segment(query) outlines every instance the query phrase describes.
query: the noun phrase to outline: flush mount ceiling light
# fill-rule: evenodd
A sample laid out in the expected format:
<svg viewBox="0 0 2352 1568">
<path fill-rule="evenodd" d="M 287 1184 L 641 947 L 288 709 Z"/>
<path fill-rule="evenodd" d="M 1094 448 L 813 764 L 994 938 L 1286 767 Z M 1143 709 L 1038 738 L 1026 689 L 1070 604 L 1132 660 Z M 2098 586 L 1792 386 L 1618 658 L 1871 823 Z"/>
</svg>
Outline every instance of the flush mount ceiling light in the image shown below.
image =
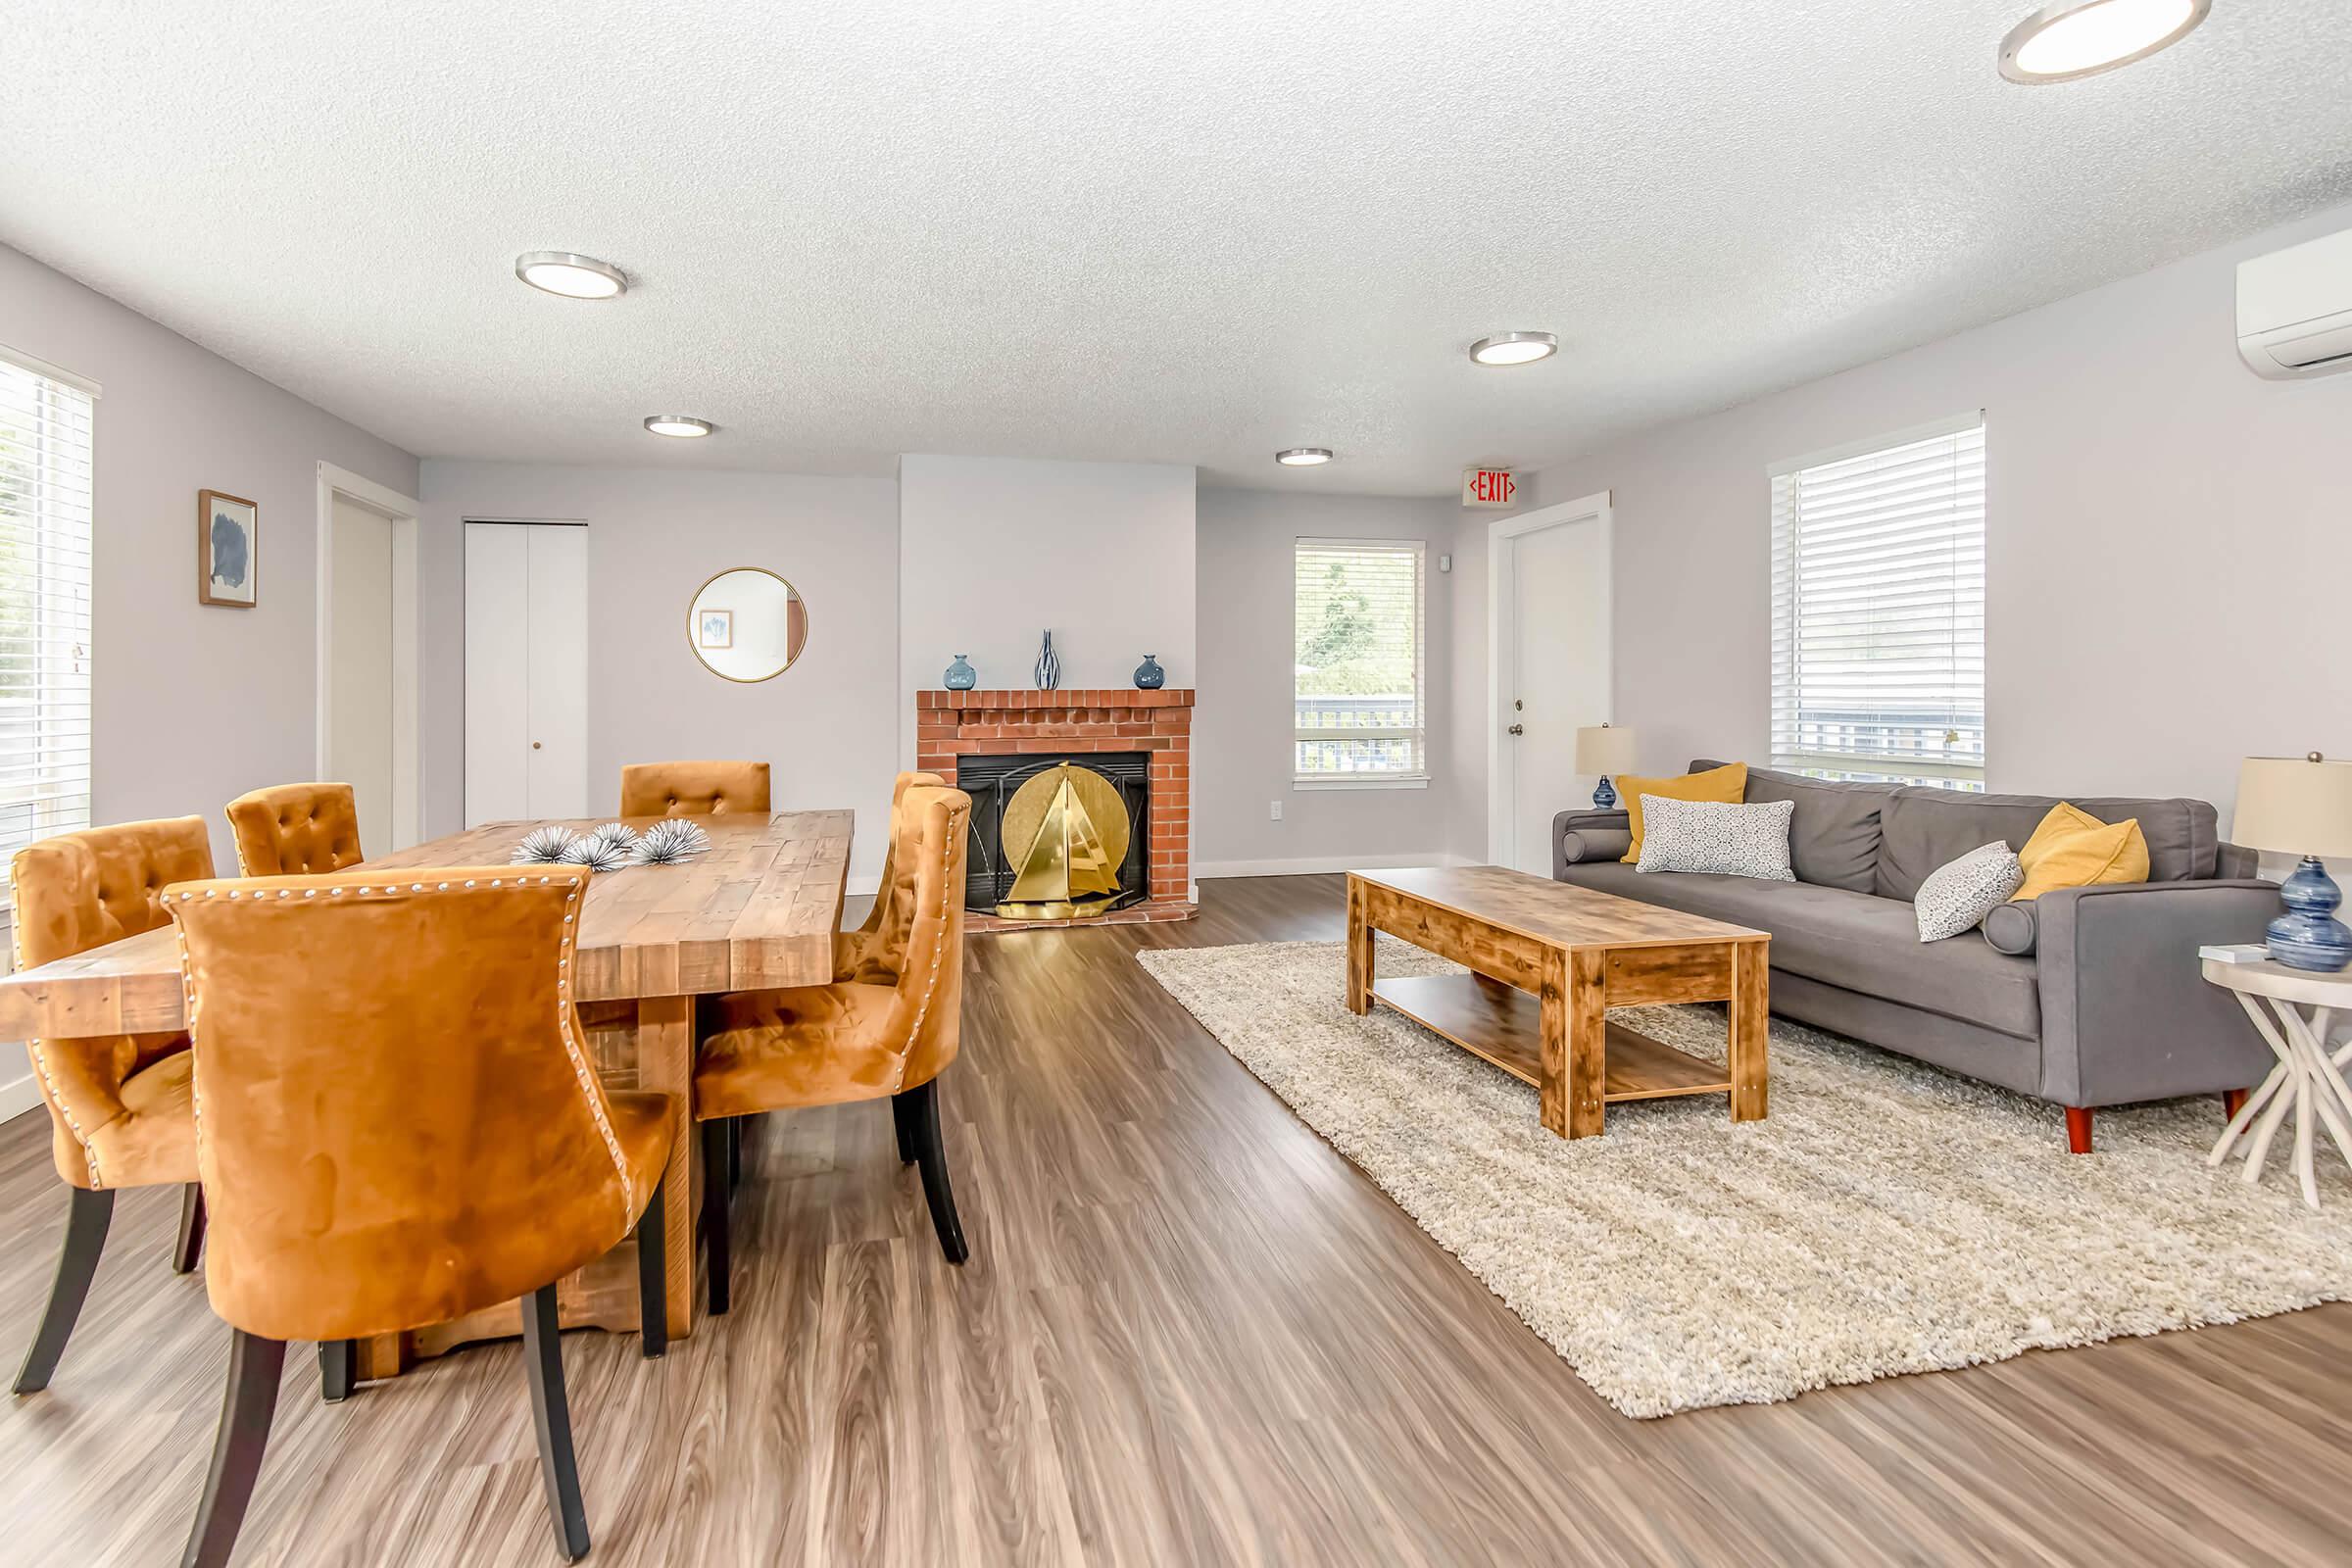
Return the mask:
<svg viewBox="0 0 2352 1568">
<path fill-rule="evenodd" d="M 1470 346 L 1469 357 L 1481 366 L 1512 366 L 1532 363 L 1547 358 L 1557 352 L 1557 337 L 1550 332 L 1513 331 L 1482 338 Z"/>
<path fill-rule="evenodd" d="M 593 257 L 559 251 L 527 252 L 516 259 L 515 273 L 520 280 L 544 291 L 572 299 L 599 300 L 616 297 L 625 291 L 628 280 L 619 270 Z"/>
<path fill-rule="evenodd" d="M 1332 450 L 1315 447 L 1300 447 L 1281 451 L 1276 454 L 1276 462 L 1281 465 L 1295 466 L 1307 466 L 1323 465 L 1333 460 Z"/>
<path fill-rule="evenodd" d="M 658 435 L 675 438 L 698 438 L 710 435 L 714 427 L 707 420 L 682 415 L 659 415 L 645 418 L 644 425 L 647 430 Z"/>
<path fill-rule="evenodd" d="M 2039 84 L 2077 79 L 2132 64 L 2176 43 L 2205 20 L 2211 0 L 2054 0 L 2024 20 L 2002 39 L 1998 68 L 2003 76 L 2019 83 Z"/>
</svg>

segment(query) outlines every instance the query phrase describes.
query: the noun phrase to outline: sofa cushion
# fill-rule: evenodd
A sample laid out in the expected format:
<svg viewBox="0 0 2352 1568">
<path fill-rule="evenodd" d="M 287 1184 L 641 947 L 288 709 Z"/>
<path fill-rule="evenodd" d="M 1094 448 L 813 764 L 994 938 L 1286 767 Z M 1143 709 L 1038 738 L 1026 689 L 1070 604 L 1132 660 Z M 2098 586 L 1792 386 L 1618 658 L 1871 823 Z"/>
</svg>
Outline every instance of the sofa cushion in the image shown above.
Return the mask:
<svg viewBox="0 0 2352 1568">
<path fill-rule="evenodd" d="M 2014 956 L 2029 956 L 2035 953 L 2037 946 L 2037 903 L 2006 903 L 1987 912 L 1983 925 L 1983 934 L 1986 943 L 1996 951 Z"/>
<path fill-rule="evenodd" d="M 1920 942 L 1912 904 L 1801 882 L 1783 883 L 1713 874 L 1644 875 L 1619 862 L 1582 862 L 1566 868 L 1565 880 L 1642 902 L 1717 918 L 1770 932 L 1772 967 L 2029 1040 L 2038 1038 L 2040 1023 L 2035 961 L 1998 953 L 1980 942 Z"/>
<path fill-rule="evenodd" d="M 1748 803 L 1790 801 L 1795 807 L 1789 834 L 1791 864 L 1796 880 L 1865 893 L 1873 892 L 1882 837 L 1882 810 L 1886 799 L 1902 786 L 1879 783 L 1834 781 L 1751 766 L 1747 772 L 1744 799 Z M 1725 765 L 1715 760 L 1695 760 L 1690 771 L 1697 772 Z"/>
<path fill-rule="evenodd" d="M 1893 791 L 1882 810 L 1884 834 L 1873 890 L 1882 897 L 1911 900 L 1929 873 L 1971 850 L 1997 838 L 2020 850 L 2060 798 L 2048 796 L 1979 794 L 1926 786 L 1906 786 Z M 2189 799 L 2096 798 L 2070 796 L 2072 804 L 2104 823 L 2137 818 L 2148 850 L 2150 881 L 2208 879 L 2213 876 L 2218 855 L 2218 817 L 2212 805 Z"/>
</svg>

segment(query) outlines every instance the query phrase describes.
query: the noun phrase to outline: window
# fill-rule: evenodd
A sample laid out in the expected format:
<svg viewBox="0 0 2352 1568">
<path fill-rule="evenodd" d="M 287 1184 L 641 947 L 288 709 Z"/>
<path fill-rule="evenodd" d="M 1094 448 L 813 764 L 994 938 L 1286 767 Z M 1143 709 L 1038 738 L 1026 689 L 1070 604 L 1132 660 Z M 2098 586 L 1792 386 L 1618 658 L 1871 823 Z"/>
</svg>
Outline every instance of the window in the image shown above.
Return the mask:
<svg viewBox="0 0 2352 1568">
<path fill-rule="evenodd" d="M 1301 539 L 1295 544 L 1294 681 L 1295 777 L 1308 786 L 1426 785 L 1423 608 L 1425 548 L 1423 542 Z"/>
<path fill-rule="evenodd" d="M 86 827 L 90 820 L 90 632 L 93 407 L 96 389 L 45 365 L 0 353 L 0 878 L 18 848 L 55 833 Z"/>
<path fill-rule="evenodd" d="M 1772 471 L 1773 634 L 1771 739 L 1774 765 L 1832 778 L 1886 779 L 1983 790 L 1985 739 L 1984 671 L 1985 440 L 1981 414 L 1850 450 L 1780 466 Z"/>
</svg>

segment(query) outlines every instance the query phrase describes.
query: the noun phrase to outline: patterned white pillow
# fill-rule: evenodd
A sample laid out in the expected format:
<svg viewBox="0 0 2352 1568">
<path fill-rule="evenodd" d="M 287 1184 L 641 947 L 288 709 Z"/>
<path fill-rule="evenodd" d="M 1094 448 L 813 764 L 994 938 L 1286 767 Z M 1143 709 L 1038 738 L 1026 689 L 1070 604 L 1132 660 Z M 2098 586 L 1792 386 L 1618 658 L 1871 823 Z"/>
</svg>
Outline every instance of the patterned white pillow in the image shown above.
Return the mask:
<svg viewBox="0 0 2352 1568">
<path fill-rule="evenodd" d="M 1924 879 L 1914 901 L 1920 941 L 1924 943 L 1946 939 L 1978 927 L 1991 910 L 2006 903 L 2023 885 L 2024 873 L 2017 854 L 2005 843 L 1996 841 L 1980 847 L 1937 868 Z"/>
<path fill-rule="evenodd" d="M 1682 801 L 1646 794 L 1641 796 L 1643 833 L 1637 872 L 1711 872 L 1773 880 L 1793 880 L 1788 840 L 1794 802 L 1787 801 L 1740 805 Z"/>
</svg>

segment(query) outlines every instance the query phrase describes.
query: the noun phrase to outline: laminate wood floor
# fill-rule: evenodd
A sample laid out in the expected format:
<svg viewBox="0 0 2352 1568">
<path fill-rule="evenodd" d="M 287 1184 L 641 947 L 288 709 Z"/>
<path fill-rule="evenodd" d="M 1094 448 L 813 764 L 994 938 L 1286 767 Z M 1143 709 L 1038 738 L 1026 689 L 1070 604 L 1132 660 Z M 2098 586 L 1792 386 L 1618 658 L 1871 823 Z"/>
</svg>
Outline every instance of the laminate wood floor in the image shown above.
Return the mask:
<svg viewBox="0 0 2352 1568">
<path fill-rule="evenodd" d="M 2352 1561 L 2352 1307 L 2342 1306 L 1643 1423 L 1616 1416 L 1528 1329 L 1237 1063 L 1132 961 L 1138 945 L 1340 938 L 1337 877 L 1208 882 L 1197 922 L 973 937 L 961 1060 L 943 1079 L 948 1140 L 973 1260 L 946 1266 L 879 1104 L 768 1118 L 738 1202 L 735 1310 L 651 1364 L 629 1339 L 584 1330 L 564 1342 L 597 1564 L 1310 1563 L 2309 1563 Z M 0 1561 L 89 1565 L 173 1561 L 192 1514 L 217 1415 L 227 1343 L 195 1278 L 166 1271 L 175 1194 L 123 1194 L 104 1264 L 53 1388 L 0 1413 Z M 248 1563 L 553 1563 L 515 1345 L 469 1348 L 330 1408 L 318 1402 L 314 1358 L 295 1354 L 242 1549 Z M 66 1209 L 37 1113 L 0 1126 L 0 1350 L 14 1367 L 47 1287 Z"/>
</svg>

